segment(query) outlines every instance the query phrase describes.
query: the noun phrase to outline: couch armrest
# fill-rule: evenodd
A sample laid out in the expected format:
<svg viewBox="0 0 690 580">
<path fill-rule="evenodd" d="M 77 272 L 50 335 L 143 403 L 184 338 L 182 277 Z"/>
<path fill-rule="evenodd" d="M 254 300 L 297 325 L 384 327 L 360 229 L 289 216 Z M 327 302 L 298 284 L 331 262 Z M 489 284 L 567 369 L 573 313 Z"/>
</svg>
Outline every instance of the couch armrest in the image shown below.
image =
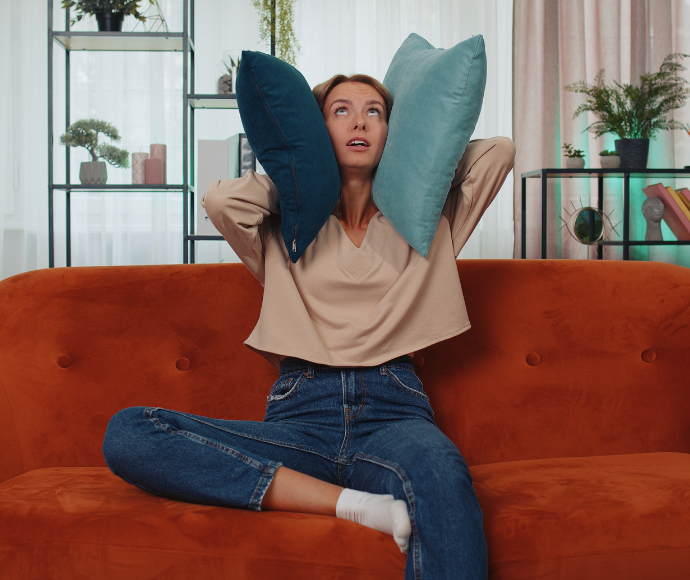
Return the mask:
<svg viewBox="0 0 690 580">
<path fill-rule="evenodd" d="M 0 375 L 0 483 L 25 472 L 22 458 L 20 444 L 15 422 L 9 400 Z"/>
</svg>

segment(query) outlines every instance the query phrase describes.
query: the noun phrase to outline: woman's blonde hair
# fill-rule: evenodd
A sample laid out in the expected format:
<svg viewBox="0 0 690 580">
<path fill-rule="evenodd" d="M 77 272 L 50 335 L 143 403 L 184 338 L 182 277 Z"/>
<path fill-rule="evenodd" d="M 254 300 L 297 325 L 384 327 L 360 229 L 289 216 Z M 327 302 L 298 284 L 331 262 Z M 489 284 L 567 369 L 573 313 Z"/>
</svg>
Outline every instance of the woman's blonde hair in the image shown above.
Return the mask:
<svg viewBox="0 0 690 580">
<path fill-rule="evenodd" d="M 391 94 L 381 82 L 371 76 L 363 74 L 345 75 L 339 74 L 332 77 L 328 80 L 314 87 L 312 91 L 322 112 L 328 96 L 333 89 L 340 84 L 347 82 L 358 82 L 370 85 L 380 93 L 384 100 L 386 111 L 386 122 L 388 123 L 393 104 L 393 100 Z"/>
</svg>

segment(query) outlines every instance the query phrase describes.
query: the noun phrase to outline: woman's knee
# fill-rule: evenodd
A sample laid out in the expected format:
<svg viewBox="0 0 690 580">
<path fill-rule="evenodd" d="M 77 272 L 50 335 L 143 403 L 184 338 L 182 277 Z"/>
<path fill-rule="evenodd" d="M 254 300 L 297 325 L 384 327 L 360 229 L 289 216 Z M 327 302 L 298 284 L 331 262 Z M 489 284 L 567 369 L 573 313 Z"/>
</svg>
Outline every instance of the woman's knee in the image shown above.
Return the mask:
<svg viewBox="0 0 690 580">
<path fill-rule="evenodd" d="M 117 412 L 109 421 L 103 441 L 102 451 L 107 464 L 114 472 L 129 457 L 133 450 L 134 444 L 142 439 L 141 429 L 144 418 L 146 407 L 130 407 Z"/>
</svg>

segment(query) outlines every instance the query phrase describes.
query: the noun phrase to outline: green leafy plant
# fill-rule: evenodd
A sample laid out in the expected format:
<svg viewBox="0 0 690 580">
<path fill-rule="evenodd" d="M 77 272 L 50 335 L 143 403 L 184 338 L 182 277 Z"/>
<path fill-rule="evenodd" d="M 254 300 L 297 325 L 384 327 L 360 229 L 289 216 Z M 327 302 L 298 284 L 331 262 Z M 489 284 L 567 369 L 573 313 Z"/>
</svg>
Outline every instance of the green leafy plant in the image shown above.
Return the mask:
<svg viewBox="0 0 690 580">
<path fill-rule="evenodd" d="M 132 15 L 140 21 L 145 22 L 147 18 L 138 11 L 139 3 L 143 0 L 62 0 L 62 7 L 65 9 L 75 7 L 75 11 L 76 19 L 71 19 L 69 24 L 73 25 L 87 15 L 94 15 L 101 12 L 111 12 L 117 14 Z M 154 5 L 154 0 L 148 0 L 150 5 Z"/>
<path fill-rule="evenodd" d="M 579 149 L 574 149 L 570 143 L 566 143 L 562 146 L 565 152 L 565 156 L 569 158 L 584 158 L 584 152 Z"/>
<path fill-rule="evenodd" d="M 74 122 L 60 138 L 62 145 L 74 147 L 79 146 L 85 147 L 89 152 L 94 162 L 103 159 L 115 167 L 124 168 L 129 168 L 129 151 L 117 148 L 111 144 L 98 144 L 98 134 L 102 133 L 115 142 L 120 141 L 119 131 L 114 126 L 104 121 L 96 119 L 84 119 Z"/>
<path fill-rule="evenodd" d="M 228 72 L 228 74 L 232 75 L 232 68 L 236 68 L 238 72 L 241 62 L 241 57 L 238 57 L 237 62 L 235 62 L 233 58 L 229 56 L 230 64 L 224 63 L 226 68 Z"/>
<path fill-rule="evenodd" d="M 628 84 L 622 85 L 613 80 L 616 87 L 606 85 L 603 81 L 604 68 L 600 70 L 593 84 L 589 85 L 583 80 L 564 87 L 568 91 L 586 94 L 587 100 L 575 110 L 574 118 L 587 111 L 594 113 L 600 119 L 586 128 L 598 137 L 606 133 L 616 134 L 621 139 L 652 138 L 658 130 L 684 129 L 683 125 L 676 121 L 669 121 L 665 115 L 670 111 L 683 106 L 690 91 L 686 86 L 689 81 L 677 75 L 679 71 L 686 70 L 683 65 L 673 60 L 690 56 L 682 53 L 674 53 L 667 56 L 658 72 L 641 75 L 639 87 Z"/>
<path fill-rule="evenodd" d="M 271 54 L 294 66 L 296 62 L 296 54 L 300 49 L 294 29 L 294 12 L 293 7 L 295 0 L 252 0 L 253 6 L 257 9 L 259 16 L 259 32 L 260 40 L 270 45 Z"/>
<path fill-rule="evenodd" d="M 599 153 L 600 156 L 615 156 L 619 154 L 614 150 L 604 150 Z"/>
</svg>

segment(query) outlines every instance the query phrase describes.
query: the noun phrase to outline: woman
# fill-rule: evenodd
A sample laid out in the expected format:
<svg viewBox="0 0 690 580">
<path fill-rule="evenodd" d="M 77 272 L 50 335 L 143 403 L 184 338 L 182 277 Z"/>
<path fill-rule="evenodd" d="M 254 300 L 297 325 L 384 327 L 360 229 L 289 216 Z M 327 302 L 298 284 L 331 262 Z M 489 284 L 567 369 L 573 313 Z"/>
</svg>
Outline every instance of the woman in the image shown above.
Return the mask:
<svg viewBox="0 0 690 580">
<path fill-rule="evenodd" d="M 426 259 L 404 241 L 376 207 L 371 194 L 373 178 L 385 145 L 392 100 L 386 88 L 370 76 L 336 76 L 313 89 L 333 144 L 342 182 L 340 199 L 332 215 L 296 265 L 291 262 L 281 237 L 278 193 L 270 178 L 250 171 L 243 178 L 222 180 L 212 185 L 201 200 L 211 220 L 265 288 L 260 319 L 245 344 L 279 368 L 279 377 L 269 394 L 264 422 L 216 420 L 157 408 L 130 408 L 117 413 L 109 424 L 103 447 L 106 461 L 115 474 L 147 491 L 188 501 L 261 510 L 282 510 L 337 516 L 389 533 L 407 557 L 406 579 L 487 578 L 487 552 L 480 509 L 468 467 L 457 448 L 434 424 L 433 411 L 412 363 L 415 351 L 469 329 L 455 258 L 512 167 L 516 148 L 504 137 L 471 142 L 462 159 Z"/>
</svg>

